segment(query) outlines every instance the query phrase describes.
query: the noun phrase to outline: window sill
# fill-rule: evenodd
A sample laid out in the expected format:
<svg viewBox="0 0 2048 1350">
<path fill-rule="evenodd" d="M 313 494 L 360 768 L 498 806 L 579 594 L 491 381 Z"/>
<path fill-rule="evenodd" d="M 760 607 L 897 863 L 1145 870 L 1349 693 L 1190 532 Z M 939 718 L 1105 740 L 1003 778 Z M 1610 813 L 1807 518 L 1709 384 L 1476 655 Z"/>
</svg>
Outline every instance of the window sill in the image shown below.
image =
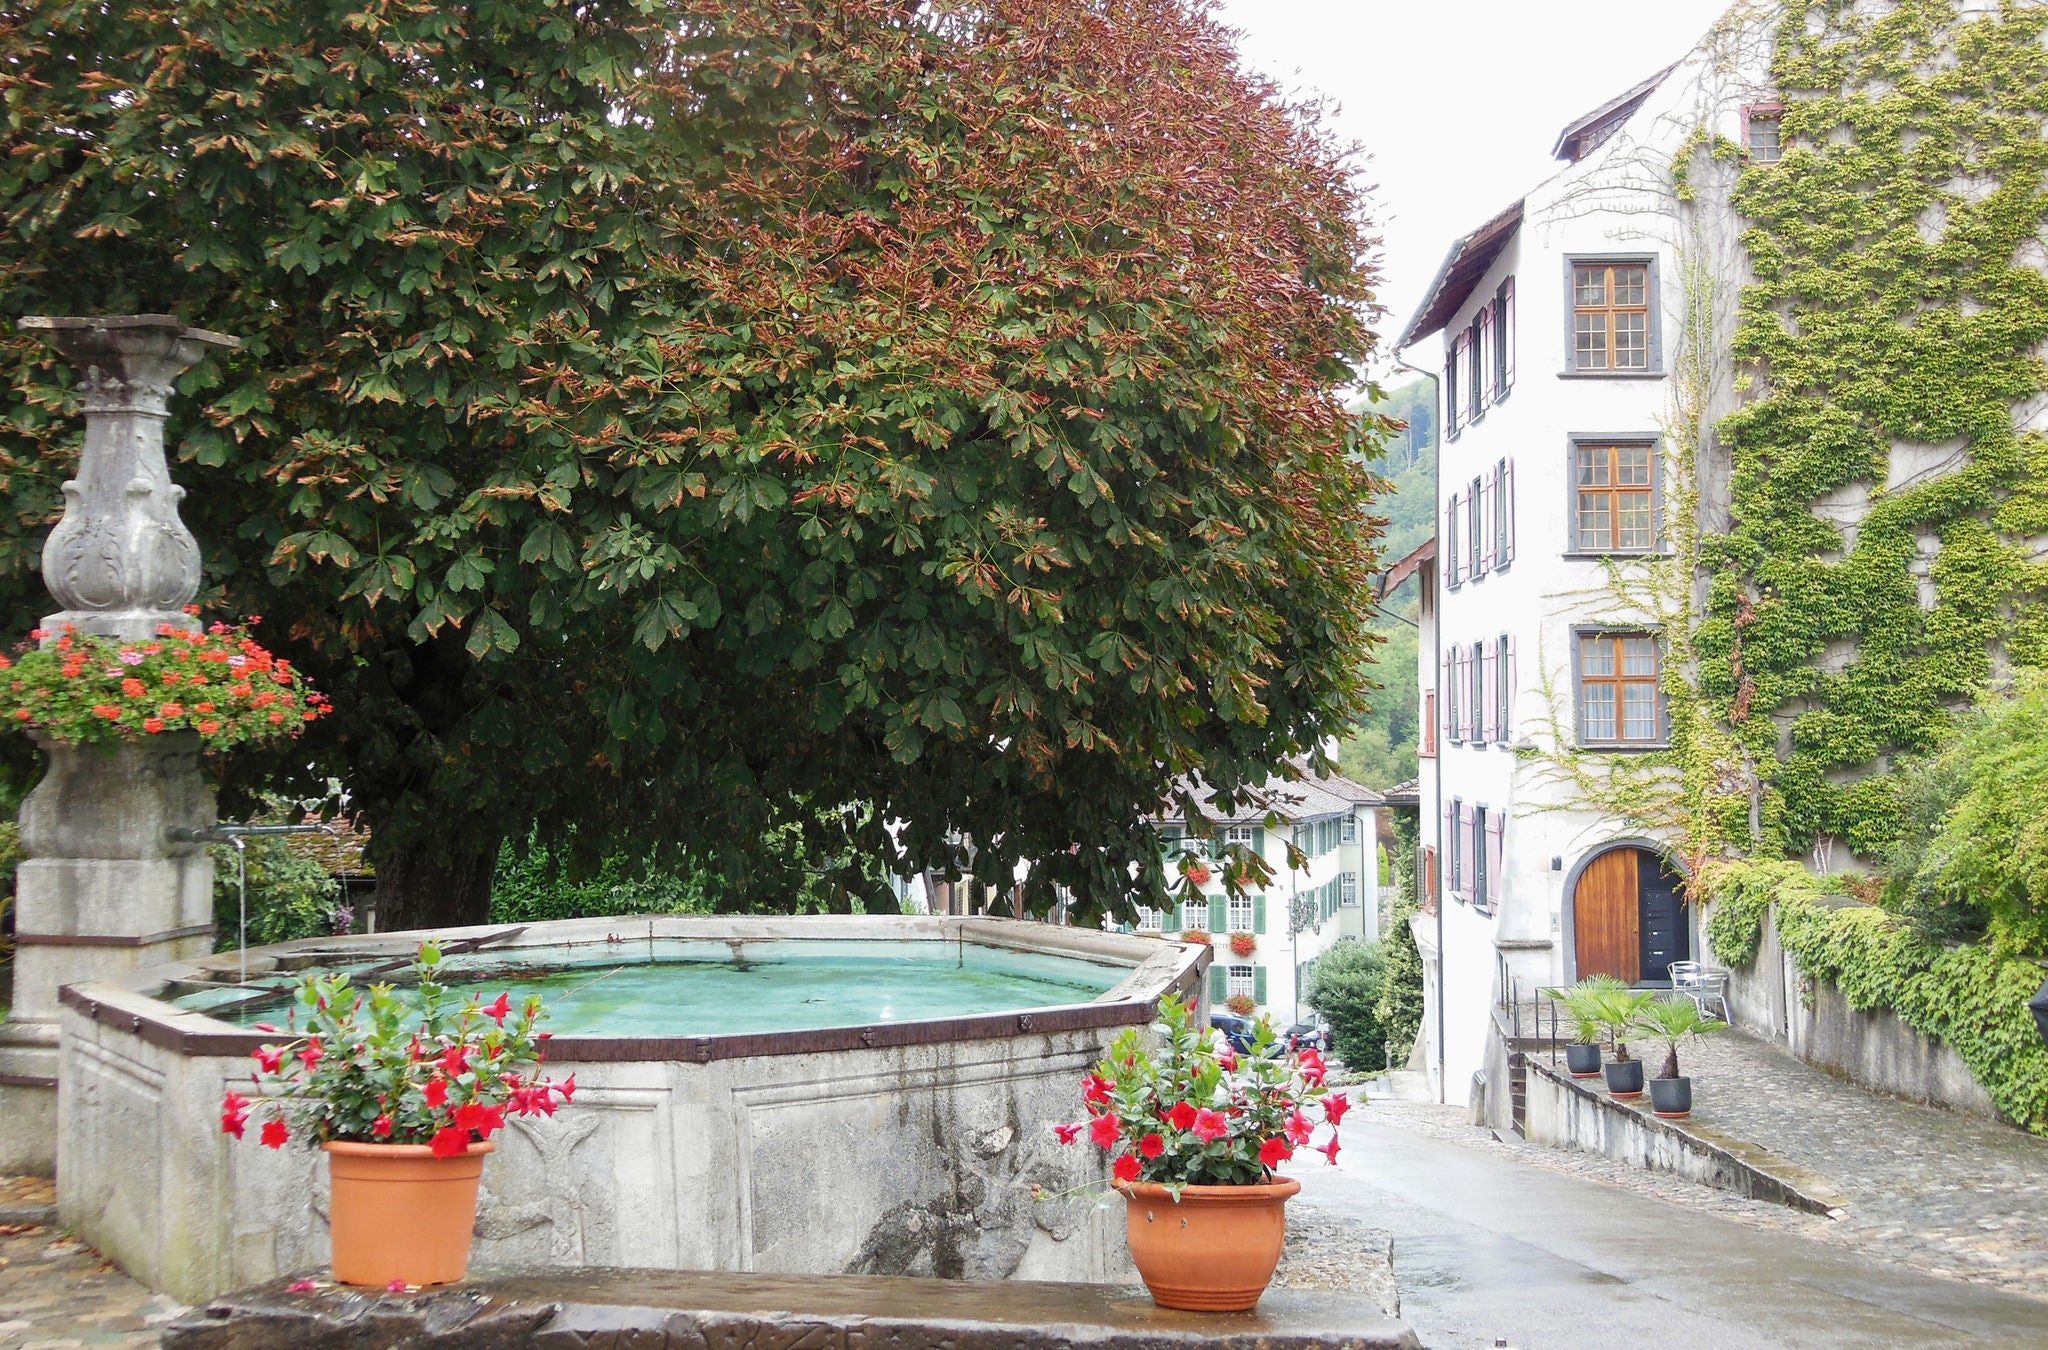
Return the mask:
<svg viewBox="0 0 2048 1350">
<path fill-rule="evenodd" d="M 1674 556 L 1673 551 L 1666 546 L 1655 549 L 1635 551 L 1568 551 L 1559 556 L 1566 560 L 1611 561 L 1623 561 L 1637 559 L 1650 560 Z"/>
<path fill-rule="evenodd" d="M 1627 754 L 1636 753 L 1649 753 L 1667 751 L 1672 747 L 1669 741 L 1650 743 L 1591 742 L 1580 740 L 1575 743 L 1578 749 L 1595 753 Z"/>
<path fill-rule="evenodd" d="M 1559 372 L 1557 378 L 1565 380 L 1658 380 L 1666 377 L 1666 373 L 1660 370 L 1642 371 L 1585 371 L 1567 370 Z"/>
</svg>

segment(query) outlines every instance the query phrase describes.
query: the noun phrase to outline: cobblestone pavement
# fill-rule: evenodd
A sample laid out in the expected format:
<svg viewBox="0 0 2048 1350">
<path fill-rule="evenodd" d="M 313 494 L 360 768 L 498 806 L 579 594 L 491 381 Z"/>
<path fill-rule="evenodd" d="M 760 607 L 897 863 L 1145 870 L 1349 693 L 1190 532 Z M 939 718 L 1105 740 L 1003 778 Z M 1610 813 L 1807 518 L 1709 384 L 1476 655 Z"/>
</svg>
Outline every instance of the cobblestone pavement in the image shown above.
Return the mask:
<svg viewBox="0 0 2048 1350">
<path fill-rule="evenodd" d="M 0 1350 L 72 1350 L 86 1347 L 140 1350 L 157 1345 L 160 1327 L 185 1309 L 165 1296 L 154 1295 L 115 1269 L 94 1250 L 54 1229 L 36 1225 L 0 1225 Z M 0 1194 L 6 1193 L 7 1181 L 0 1181 Z"/>
</svg>

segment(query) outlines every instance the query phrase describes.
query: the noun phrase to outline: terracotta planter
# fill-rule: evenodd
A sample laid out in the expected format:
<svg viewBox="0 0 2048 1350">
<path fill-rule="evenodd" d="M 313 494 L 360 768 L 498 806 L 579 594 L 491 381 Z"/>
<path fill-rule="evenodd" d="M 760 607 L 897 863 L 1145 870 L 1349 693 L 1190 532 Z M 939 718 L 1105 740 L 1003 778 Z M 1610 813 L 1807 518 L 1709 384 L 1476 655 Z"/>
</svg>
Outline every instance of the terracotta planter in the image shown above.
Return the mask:
<svg viewBox="0 0 2048 1350">
<path fill-rule="evenodd" d="M 1156 1305 L 1189 1311 L 1245 1311 L 1254 1307 L 1269 1284 L 1281 1255 L 1285 1231 L 1285 1202 L 1300 1189 L 1299 1181 L 1279 1176 L 1270 1184 L 1238 1186 L 1186 1186 L 1177 1202 L 1166 1186 L 1155 1183 L 1116 1183 L 1127 1199 L 1127 1240 L 1132 1257 Z"/>
<path fill-rule="evenodd" d="M 467 1154 L 436 1159 L 429 1146 L 330 1142 L 322 1146 L 329 1157 L 331 1188 L 330 1222 L 334 1278 L 339 1283 L 382 1288 L 397 1280 L 412 1285 L 449 1284 L 466 1276 L 477 1208 L 481 1169 L 493 1142 L 472 1143 Z"/>
</svg>

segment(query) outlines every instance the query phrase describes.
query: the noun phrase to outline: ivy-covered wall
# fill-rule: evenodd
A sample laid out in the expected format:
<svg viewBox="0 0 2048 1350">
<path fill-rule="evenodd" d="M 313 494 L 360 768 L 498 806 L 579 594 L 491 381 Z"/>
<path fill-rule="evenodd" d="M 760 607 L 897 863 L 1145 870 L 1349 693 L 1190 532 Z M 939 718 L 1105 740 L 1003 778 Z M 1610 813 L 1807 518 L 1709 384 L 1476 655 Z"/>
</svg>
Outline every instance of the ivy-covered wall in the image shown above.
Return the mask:
<svg viewBox="0 0 2048 1350">
<path fill-rule="evenodd" d="M 1709 594 L 1694 644 L 1702 706 L 1741 743 L 1761 785 L 1755 810 L 1746 793 L 1722 798 L 1719 834 L 1755 856 L 1786 856 L 1831 836 L 1868 859 L 1891 845 L 1896 817 L 1885 771 L 1895 756 L 1933 749 L 1952 711 L 1969 703 L 2004 661 L 2033 664 L 2048 658 L 2048 575 L 2027 544 L 2048 534 L 2048 436 L 2016 429 L 2015 411 L 2048 387 L 2037 347 L 2048 339 L 2048 257 L 2039 240 L 2047 219 L 2048 9 L 2013 3 L 1992 18 L 1962 18 L 1957 0 L 1900 0 L 1881 16 L 1840 0 L 1786 0 L 1773 63 L 1788 148 L 1781 163 L 1750 163 L 1735 189 L 1754 277 L 1742 294 L 1733 352 L 1747 402 L 1716 428 L 1730 471 L 1730 529 L 1700 539 Z"/>
</svg>

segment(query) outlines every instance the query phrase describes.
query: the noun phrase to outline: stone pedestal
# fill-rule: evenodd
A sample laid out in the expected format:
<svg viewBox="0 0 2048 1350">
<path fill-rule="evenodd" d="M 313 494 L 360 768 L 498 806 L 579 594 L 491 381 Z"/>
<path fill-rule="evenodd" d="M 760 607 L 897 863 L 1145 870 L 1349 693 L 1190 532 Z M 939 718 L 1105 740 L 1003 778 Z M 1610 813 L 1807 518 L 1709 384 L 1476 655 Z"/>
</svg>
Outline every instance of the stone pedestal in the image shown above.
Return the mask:
<svg viewBox="0 0 2048 1350">
<path fill-rule="evenodd" d="M 200 954 L 210 949 L 212 860 L 198 846 L 169 843 L 170 826 L 207 827 L 214 819 L 213 796 L 200 772 L 198 737 L 183 733 L 101 751 L 46 742 L 47 774 L 21 810 L 21 841 L 28 858 L 17 870 L 16 941 L 11 1012 L 0 1026 L 0 1172 L 51 1173 L 56 1163 L 57 992 L 62 986 Z M 163 625 L 193 626 L 184 609 L 201 581 L 198 548 L 176 509 L 184 491 L 170 482 L 161 432 L 175 378 L 213 348 L 235 347 L 237 340 L 184 325 L 171 315 L 134 315 L 106 319 L 25 317 L 19 327 L 42 335 L 77 369 L 87 424 L 77 477 L 63 484 L 66 511 L 44 545 L 44 583 L 65 608 L 43 620 L 52 644 L 66 629 L 121 640 L 147 640 Z"/>
</svg>

